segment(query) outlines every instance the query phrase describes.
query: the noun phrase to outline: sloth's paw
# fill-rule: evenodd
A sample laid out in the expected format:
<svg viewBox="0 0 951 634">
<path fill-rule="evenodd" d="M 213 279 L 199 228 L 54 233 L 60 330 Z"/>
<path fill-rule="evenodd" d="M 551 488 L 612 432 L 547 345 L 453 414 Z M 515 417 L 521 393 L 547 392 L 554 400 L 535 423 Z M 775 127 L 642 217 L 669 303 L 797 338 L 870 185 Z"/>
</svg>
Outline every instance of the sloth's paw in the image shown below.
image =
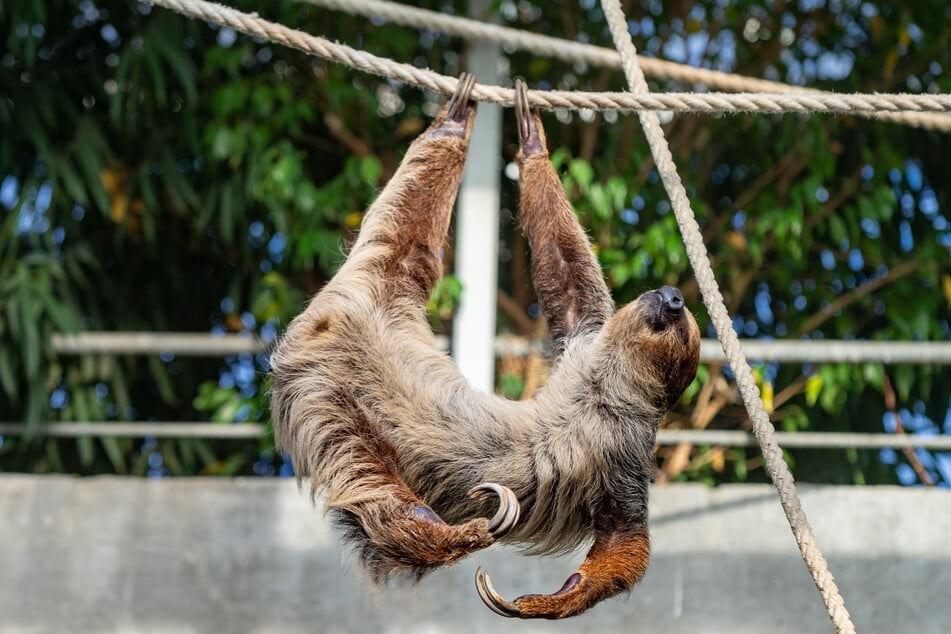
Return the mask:
<svg viewBox="0 0 951 634">
<path fill-rule="evenodd" d="M 463 73 L 459 79 L 455 92 L 431 125 L 428 138 L 449 137 L 467 138 L 470 128 L 470 120 L 476 109 L 476 102 L 470 98 L 475 82 L 475 77 L 468 73 Z"/>
</svg>

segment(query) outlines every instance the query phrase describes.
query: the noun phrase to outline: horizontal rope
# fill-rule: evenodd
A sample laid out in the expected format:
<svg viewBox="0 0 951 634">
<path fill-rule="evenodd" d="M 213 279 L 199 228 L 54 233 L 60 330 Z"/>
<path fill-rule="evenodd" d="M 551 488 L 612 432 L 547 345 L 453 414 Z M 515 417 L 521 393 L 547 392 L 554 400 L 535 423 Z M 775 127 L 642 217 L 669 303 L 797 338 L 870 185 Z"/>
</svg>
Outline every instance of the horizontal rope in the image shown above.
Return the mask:
<svg viewBox="0 0 951 634">
<path fill-rule="evenodd" d="M 858 114 L 884 111 L 951 112 L 951 95 L 918 95 L 906 94 L 874 95 L 848 94 L 685 93 L 635 94 L 625 92 L 529 91 L 529 101 L 533 106 L 545 109 L 570 109 L 644 111 L 662 110 L 685 113 L 724 113 L 757 112 L 780 113 L 784 112 Z M 257 16 L 201 0 L 147 0 L 152 4 L 277 43 L 372 74 L 400 81 L 440 93 L 451 94 L 455 89 L 458 79 L 383 58 L 261 19 Z M 514 103 L 514 89 L 477 83 L 471 95 L 475 100 L 509 106 Z"/>
<path fill-rule="evenodd" d="M 33 434 L 37 436 L 58 438 L 107 437 L 139 438 L 149 436 L 160 438 L 250 439 L 259 439 L 267 433 L 266 425 L 255 423 L 220 424 L 203 422 L 88 422 L 74 421 L 42 424 L 32 429 L 21 423 L 0 423 L 0 435 L 19 436 Z M 818 449 L 853 448 L 867 450 L 887 448 L 919 448 L 942 451 L 951 451 L 951 435 L 927 435 L 869 433 L 819 432 L 777 432 L 777 437 L 785 448 Z M 743 431 L 663 429 L 658 431 L 656 444 L 663 446 L 683 444 L 714 446 L 753 447 L 758 443 L 752 434 Z"/>
<path fill-rule="evenodd" d="M 310 4 L 365 17 L 376 17 L 396 24 L 421 29 L 428 29 L 467 39 L 493 42 L 512 50 L 525 50 L 539 56 L 550 57 L 573 63 L 581 62 L 592 66 L 621 69 L 621 62 L 618 50 L 529 32 L 522 30 L 432 11 L 385 0 L 300 0 Z M 773 93 L 832 94 L 824 91 L 730 73 L 701 68 L 654 58 L 638 56 L 638 61 L 645 74 L 657 78 L 704 85 L 710 88 L 734 92 Z M 862 115 L 905 125 L 947 132 L 951 131 L 951 119 L 932 113 L 902 113 L 881 112 Z"/>
</svg>

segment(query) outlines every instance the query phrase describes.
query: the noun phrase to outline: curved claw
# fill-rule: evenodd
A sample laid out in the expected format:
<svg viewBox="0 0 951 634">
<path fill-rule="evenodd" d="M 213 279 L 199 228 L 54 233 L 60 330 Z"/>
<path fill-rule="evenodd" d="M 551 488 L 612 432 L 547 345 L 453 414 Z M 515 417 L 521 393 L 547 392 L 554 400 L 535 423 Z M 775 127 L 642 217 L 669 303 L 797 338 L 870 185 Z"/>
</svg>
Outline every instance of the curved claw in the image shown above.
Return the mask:
<svg viewBox="0 0 951 634">
<path fill-rule="evenodd" d="M 515 83 L 515 111 L 520 137 L 520 144 L 523 157 L 539 153 L 545 150 L 538 124 L 529 102 L 526 83 L 521 79 L 517 79 Z"/>
<path fill-rule="evenodd" d="M 483 499 L 491 495 L 497 496 L 500 501 L 499 509 L 489 522 L 488 530 L 496 538 L 500 538 L 509 532 L 516 524 L 520 515 L 520 505 L 516 495 L 507 487 L 495 483 L 487 482 L 473 487 L 468 493 L 473 499 Z"/>
<path fill-rule="evenodd" d="M 530 134 L 530 124 L 532 117 L 527 94 L 527 87 L 525 82 L 520 78 L 515 81 L 515 109 L 520 135 L 523 140 L 528 138 Z"/>
<path fill-rule="evenodd" d="M 477 570 L 475 575 L 476 587 L 480 597 L 488 608 L 494 612 L 502 616 L 511 618 L 521 616 L 521 611 L 516 604 L 503 598 L 497 593 L 492 585 L 490 578 L 487 572 L 483 571 L 480 566 Z"/>
<path fill-rule="evenodd" d="M 447 114 L 448 118 L 457 120 L 465 118 L 470 101 L 472 90 L 475 84 L 475 76 L 469 73 L 462 73 L 458 81 L 456 89 L 451 98 Z"/>
</svg>

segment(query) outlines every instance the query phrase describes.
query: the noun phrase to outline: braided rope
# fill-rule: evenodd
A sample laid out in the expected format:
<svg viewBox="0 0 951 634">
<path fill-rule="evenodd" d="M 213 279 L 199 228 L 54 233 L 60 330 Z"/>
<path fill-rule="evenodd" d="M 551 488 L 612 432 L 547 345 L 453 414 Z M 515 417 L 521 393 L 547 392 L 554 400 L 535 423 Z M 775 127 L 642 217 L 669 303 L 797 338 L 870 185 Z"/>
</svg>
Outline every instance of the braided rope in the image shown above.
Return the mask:
<svg viewBox="0 0 951 634">
<path fill-rule="evenodd" d="M 678 112 L 707 113 L 770 112 L 866 114 L 884 111 L 951 112 L 951 94 L 929 95 L 892 94 L 888 95 L 834 94 L 829 93 L 792 95 L 752 93 L 690 93 L 634 94 L 626 92 L 530 91 L 529 100 L 533 106 L 548 109 L 573 109 L 651 111 L 662 110 Z M 400 81 L 437 92 L 451 95 L 458 79 L 386 59 L 286 27 L 234 9 L 203 0 L 147 0 L 152 4 L 170 9 L 187 16 L 224 26 L 372 74 Z M 509 88 L 477 84 L 471 94 L 476 100 L 505 105 L 514 104 L 514 91 Z M 937 117 L 947 122 L 947 130 L 951 132 L 951 116 Z"/>
<path fill-rule="evenodd" d="M 655 112 L 643 112 L 639 115 L 659 173 L 670 198 L 686 248 L 707 308 L 724 350 L 752 422 L 754 434 L 759 442 L 768 470 L 779 495 L 781 503 L 804 560 L 811 573 L 835 628 L 838 633 L 854 633 L 854 627 L 834 580 L 819 549 L 797 494 L 793 478 L 785 462 L 751 371 L 740 344 L 714 275 L 700 231 L 672 156 Z M 646 93 L 648 88 L 644 75 L 639 67 L 635 49 L 627 29 L 627 23 L 618 0 L 602 0 L 601 4 L 607 18 L 615 44 L 621 56 L 625 75 L 632 91 Z"/>
<path fill-rule="evenodd" d="M 420 29 L 428 29 L 470 40 L 490 41 L 514 50 L 524 50 L 539 56 L 554 58 L 573 63 L 581 62 L 592 66 L 621 69 L 621 59 L 616 49 L 562 39 L 457 16 L 449 15 L 385 0 L 299 0 L 313 5 L 366 17 L 376 17 L 400 25 Z M 834 93 L 714 70 L 699 68 L 660 59 L 638 56 L 640 67 L 647 76 L 693 84 L 701 84 L 713 89 L 734 92 L 815 95 L 833 95 Z M 915 127 L 951 132 L 951 118 L 932 113 L 916 112 L 853 112 L 857 115 Z M 893 110 L 888 107 L 879 110 Z"/>
</svg>

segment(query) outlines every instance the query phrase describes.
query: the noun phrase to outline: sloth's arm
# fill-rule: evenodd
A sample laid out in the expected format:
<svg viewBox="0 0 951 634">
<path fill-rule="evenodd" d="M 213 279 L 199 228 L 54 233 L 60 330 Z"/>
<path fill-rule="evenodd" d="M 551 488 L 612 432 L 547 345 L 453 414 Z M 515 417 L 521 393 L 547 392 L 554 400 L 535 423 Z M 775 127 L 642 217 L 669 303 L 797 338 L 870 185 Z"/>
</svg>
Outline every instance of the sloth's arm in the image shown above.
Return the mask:
<svg viewBox="0 0 951 634">
<path fill-rule="evenodd" d="M 381 279 L 383 286 L 382 302 L 391 303 L 394 299 L 407 297 L 415 303 L 424 304 L 442 271 L 441 252 L 448 230 L 475 118 L 476 102 L 470 99 L 474 77 L 464 73 L 455 93 L 427 129 L 409 147 L 397 170 L 365 215 L 358 238 L 344 266 L 354 270 L 370 270 L 372 279 Z"/>
<path fill-rule="evenodd" d="M 598 261 L 592 250 L 587 236 L 577 219 L 548 156 L 544 132 L 537 114 L 529 109 L 524 82 L 518 82 L 516 88 L 516 111 L 520 136 L 519 167 L 520 207 L 519 212 L 521 225 L 532 249 L 532 273 L 534 285 L 554 343 L 556 354 L 562 350 L 565 340 L 583 332 L 600 327 L 613 311 L 613 304 Z"/>
</svg>

